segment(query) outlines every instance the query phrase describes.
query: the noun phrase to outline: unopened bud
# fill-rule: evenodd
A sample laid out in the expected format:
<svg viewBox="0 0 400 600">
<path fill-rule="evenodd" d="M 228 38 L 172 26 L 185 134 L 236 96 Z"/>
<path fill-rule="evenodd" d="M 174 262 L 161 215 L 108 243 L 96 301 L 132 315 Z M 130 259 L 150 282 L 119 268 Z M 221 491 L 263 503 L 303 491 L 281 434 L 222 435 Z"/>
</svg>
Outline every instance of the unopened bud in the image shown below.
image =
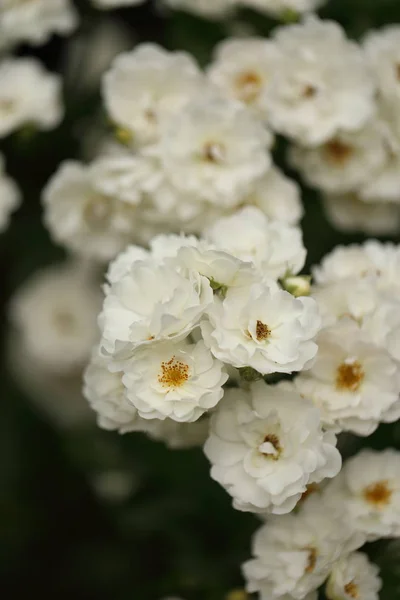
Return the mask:
<svg viewBox="0 0 400 600">
<path fill-rule="evenodd" d="M 120 127 L 116 127 L 114 131 L 114 135 L 116 139 L 120 144 L 125 145 L 127 146 L 131 144 L 133 139 L 133 135 L 132 132 L 125 128 Z"/>
<path fill-rule="evenodd" d="M 289 292 L 291 294 L 296 297 L 305 296 L 310 296 L 311 280 L 311 276 L 290 276 L 281 280 L 282 288 Z"/>
</svg>

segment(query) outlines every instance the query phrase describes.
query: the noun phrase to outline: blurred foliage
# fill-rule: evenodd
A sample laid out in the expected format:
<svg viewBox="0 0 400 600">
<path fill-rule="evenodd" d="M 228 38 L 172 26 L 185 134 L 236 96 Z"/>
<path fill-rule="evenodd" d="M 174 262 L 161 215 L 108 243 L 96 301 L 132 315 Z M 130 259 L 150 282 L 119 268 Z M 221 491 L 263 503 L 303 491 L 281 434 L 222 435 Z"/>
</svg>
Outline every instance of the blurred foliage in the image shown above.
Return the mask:
<svg viewBox="0 0 400 600">
<path fill-rule="evenodd" d="M 207 461 L 200 450 L 171 451 L 139 434 L 120 436 L 98 430 L 95 426 L 76 431 L 59 431 L 32 407 L 30 400 L 19 391 L 8 373 L 5 346 L 7 335 L 7 304 L 14 290 L 34 270 L 59 258 L 63 252 L 52 245 L 41 221 L 40 190 L 62 159 L 81 156 L 86 126 L 97 113 L 101 116 L 99 91 L 75 94 L 73 82 L 69 81 L 65 91 L 66 117 L 58 129 L 50 133 L 20 132 L 1 142 L 0 150 L 7 157 L 7 170 L 18 182 L 24 194 L 24 203 L 13 219 L 11 227 L 0 239 L 2 358 L 1 368 L 0 435 L 0 564 L 1 590 L 5 598 L 19 598 L 29 594 L 46 599 L 106 600 L 155 600 L 165 595 L 179 594 L 190 600 L 224 600 L 229 590 L 242 587 L 239 564 L 250 555 L 250 536 L 259 523 L 258 518 L 232 510 L 229 496 L 210 479 Z M 227 36 L 244 21 L 254 34 L 267 35 L 276 23 L 255 13 L 245 11 L 231 22 L 210 23 L 182 13 L 161 13 L 153 4 L 101 14 L 81 0 L 82 29 L 90 31 L 101 18 L 119 19 L 131 30 L 132 44 L 142 41 L 155 41 L 171 49 L 184 49 L 194 54 L 203 65 L 210 59 L 215 43 Z M 368 29 L 400 21 L 400 0 L 331 0 L 321 11 L 322 16 L 339 21 L 353 38 L 360 38 Z M 304 188 L 305 217 L 302 223 L 311 266 L 337 244 L 363 241 L 361 237 L 337 234 L 325 220 L 317 195 Z M 381 600 L 394 600 L 400 597 L 400 543 L 396 542 L 378 542 L 369 547 L 370 556 L 381 565 L 385 582 Z M 73 36 L 65 40 L 56 38 L 40 49 L 25 47 L 18 49 L 18 54 L 35 54 L 51 69 L 63 72 L 69 46 L 75 42 Z M 344 454 L 354 453 L 362 444 L 377 448 L 392 446 L 400 449 L 400 424 L 383 426 L 367 440 L 344 439 Z M 131 487 L 127 495 L 113 497 L 100 495 L 93 484 L 98 476 L 110 471 L 125 473 Z M 284 142 L 276 147 L 276 161 L 283 166 Z"/>
</svg>

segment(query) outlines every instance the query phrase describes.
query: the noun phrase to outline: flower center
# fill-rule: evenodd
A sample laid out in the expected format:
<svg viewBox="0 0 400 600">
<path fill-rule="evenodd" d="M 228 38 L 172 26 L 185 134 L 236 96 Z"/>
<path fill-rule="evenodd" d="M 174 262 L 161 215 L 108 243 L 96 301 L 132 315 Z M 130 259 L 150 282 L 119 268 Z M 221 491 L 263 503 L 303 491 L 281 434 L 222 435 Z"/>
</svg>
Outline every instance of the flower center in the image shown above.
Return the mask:
<svg viewBox="0 0 400 600">
<path fill-rule="evenodd" d="M 268 326 L 259 320 L 257 320 L 256 325 L 256 337 L 258 341 L 263 341 L 269 338 L 271 334 L 271 331 Z"/>
<path fill-rule="evenodd" d="M 202 157 L 205 162 L 216 164 L 222 164 L 225 159 L 225 146 L 218 142 L 209 142 L 204 145 L 202 153 Z"/>
<path fill-rule="evenodd" d="M 110 200 L 104 196 L 98 195 L 99 196 L 94 196 L 88 200 L 84 209 L 84 220 L 89 226 L 91 228 L 100 230 L 105 228 L 107 225 L 111 216 L 112 208 Z"/>
<path fill-rule="evenodd" d="M 0 111 L 4 113 L 8 113 L 13 111 L 14 107 L 14 101 L 6 98 L 7 99 L 0 99 Z"/>
<path fill-rule="evenodd" d="M 342 391 L 349 391 L 354 392 L 358 391 L 363 381 L 365 374 L 361 364 L 357 361 L 349 363 L 345 362 L 340 365 L 337 370 L 336 381 L 336 386 L 337 390 Z"/>
<path fill-rule="evenodd" d="M 262 85 L 262 79 L 256 72 L 252 71 L 248 71 L 240 74 L 238 76 L 235 83 L 237 91 L 237 95 L 239 99 L 245 103 L 251 103 L 255 101 L 258 97 L 260 93 Z"/>
<path fill-rule="evenodd" d="M 313 572 L 316 566 L 317 560 L 317 549 L 314 547 L 306 548 L 307 551 L 308 549 L 308 558 L 306 567 L 305 572 L 309 574 Z"/>
<path fill-rule="evenodd" d="M 158 380 L 161 385 L 166 388 L 177 388 L 182 386 L 189 378 L 189 367 L 187 364 L 180 361 L 174 356 L 168 361 L 161 363 L 161 369 L 158 376 Z"/>
<path fill-rule="evenodd" d="M 157 116 L 154 110 L 150 109 L 147 109 L 144 114 L 145 118 L 149 124 L 155 125 L 157 122 Z"/>
<path fill-rule="evenodd" d="M 261 454 L 273 460 L 278 460 L 282 452 L 282 447 L 279 439 L 277 435 L 273 434 L 267 434 L 263 439 L 262 443 L 259 447 Z"/>
<path fill-rule="evenodd" d="M 340 166 L 346 163 L 351 156 L 353 152 L 353 148 L 349 145 L 337 139 L 334 139 L 325 144 L 324 150 L 329 160 L 333 163 Z"/>
<path fill-rule="evenodd" d="M 73 314 L 69 313 L 68 311 L 64 311 L 60 310 L 60 311 L 55 313 L 53 319 L 54 324 L 58 331 L 62 334 L 66 334 L 70 333 L 75 330 L 76 326 L 76 322 Z"/>
<path fill-rule="evenodd" d="M 355 581 L 351 581 L 344 586 L 344 590 L 347 595 L 356 600 L 359 598 L 359 593 L 358 586 L 353 582 Z"/>
<path fill-rule="evenodd" d="M 302 92 L 302 97 L 305 99 L 310 99 L 314 98 L 317 94 L 318 91 L 316 87 L 310 84 L 308 84 L 303 87 Z"/>
<path fill-rule="evenodd" d="M 381 508 L 389 504 L 392 494 L 392 490 L 390 489 L 386 480 L 382 480 L 370 485 L 364 489 L 364 497 L 368 503 L 375 505 L 376 508 Z"/>
</svg>

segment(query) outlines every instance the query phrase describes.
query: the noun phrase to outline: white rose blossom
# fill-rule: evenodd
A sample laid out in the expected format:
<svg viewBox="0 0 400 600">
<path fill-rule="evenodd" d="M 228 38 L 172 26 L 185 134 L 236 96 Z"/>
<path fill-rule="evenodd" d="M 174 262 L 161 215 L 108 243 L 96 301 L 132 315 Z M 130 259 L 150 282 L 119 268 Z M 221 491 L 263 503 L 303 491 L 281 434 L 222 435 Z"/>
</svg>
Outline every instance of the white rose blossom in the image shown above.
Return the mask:
<svg viewBox="0 0 400 600">
<path fill-rule="evenodd" d="M 382 243 L 375 240 L 369 240 L 361 245 L 337 246 L 334 250 L 323 258 L 320 265 L 313 268 L 313 274 L 317 283 L 323 284 L 338 281 L 352 277 L 357 279 L 371 277 L 377 289 L 381 290 L 400 298 L 400 289 L 398 279 L 398 274 L 400 267 L 400 247 L 390 243 Z"/>
<path fill-rule="evenodd" d="M 248 206 L 241 209 L 231 216 L 221 218 L 204 231 L 204 235 L 211 243 L 242 260 L 253 263 L 262 276 L 266 275 L 272 278 L 283 277 L 286 273 L 297 274 L 305 264 L 306 252 L 302 240 L 302 234 L 300 229 L 275 221 L 270 221 L 260 209 L 252 206 Z"/>
<path fill-rule="evenodd" d="M 326 586 L 326 595 L 329 600 L 352 600 L 356 599 L 365 600 L 379 600 L 379 592 L 382 586 L 381 580 L 379 576 L 379 568 L 370 562 L 366 554 L 359 552 L 355 552 L 343 558 L 342 558 L 334 565 Z"/>
<path fill-rule="evenodd" d="M 265 39 L 259 38 L 233 39 L 224 40 L 215 50 L 214 60 L 208 68 L 207 74 L 211 82 L 218 86 L 225 95 L 241 102 L 247 106 L 265 123 L 268 119 L 268 111 L 266 97 L 266 90 L 270 82 L 275 65 L 277 52 L 273 43 Z"/>
<path fill-rule="evenodd" d="M 138 416 L 137 411 L 127 398 L 127 391 L 122 380 L 122 373 L 110 370 L 110 361 L 100 355 L 97 345 L 93 351 L 91 360 L 85 370 L 83 380 L 84 380 L 83 393 L 92 409 L 97 413 L 97 422 L 100 427 L 107 430 L 116 430 L 120 433 L 124 433 L 132 431 L 141 431 L 140 426 L 141 420 Z"/>
<path fill-rule="evenodd" d="M 83 378 L 84 380 L 83 393 L 90 406 L 97 415 L 97 422 L 100 427 L 107 430 L 115 430 L 122 434 L 132 432 L 143 432 L 154 440 L 164 442 L 170 449 L 179 449 L 202 445 L 207 438 L 209 425 L 207 418 L 202 418 L 194 423 L 180 423 L 167 418 L 163 420 L 155 419 L 150 420 L 141 418 L 137 410 L 128 399 L 127 395 L 128 391 L 123 382 L 123 373 L 115 370 L 111 361 L 100 354 L 97 345 L 93 350 L 91 360 L 85 370 Z"/>
<path fill-rule="evenodd" d="M 400 40 L 400 26 L 393 24 L 376 31 L 372 30 L 366 36 L 364 42 L 364 49 L 369 64 L 372 69 L 377 82 L 379 92 L 384 100 L 391 101 L 396 101 L 397 107 L 400 99 L 399 64 L 400 64 L 400 52 L 399 48 Z"/>
<path fill-rule="evenodd" d="M 197 195 L 212 203 L 228 208 L 237 205 L 245 195 L 249 194 L 259 178 L 267 172 L 271 164 L 269 149 L 272 143 L 272 136 L 239 102 L 223 98 L 214 93 L 203 93 L 203 97 L 189 104 L 174 118 L 170 121 L 155 153 L 159 155 L 167 177 L 175 187 L 185 193 Z"/>
<path fill-rule="evenodd" d="M 161 133 L 172 117 L 180 112 L 193 95 L 197 96 L 202 93 L 205 80 L 192 56 L 184 52 L 169 52 L 154 44 L 147 43 L 140 45 L 130 52 L 119 55 L 114 61 L 110 69 L 105 75 L 103 82 L 103 95 L 106 107 L 110 117 L 116 124 L 126 130 L 128 141 L 131 137 L 133 146 L 139 147 L 157 142 Z"/>
<path fill-rule="evenodd" d="M 270 84 L 267 89 L 269 121 L 273 129 L 292 138 L 300 144 L 313 146 L 322 144 L 332 138 L 339 130 L 353 131 L 362 127 L 372 115 L 375 108 L 374 101 L 374 83 L 361 50 L 355 43 L 346 39 L 343 30 L 336 22 L 319 20 L 315 17 L 309 17 L 303 23 L 278 28 L 275 33 L 274 41 L 279 54 L 276 67 Z"/>
<path fill-rule="evenodd" d="M 25 58 L 6 58 L 0 62 L 0 79 L 1 83 L 0 94 L 0 138 L 8 135 L 18 128 L 33 125 L 39 129 L 46 130 L 52 129 L 58 125 L 63 115 L 63 109 L 61 101 L 61 80 L 59 76 L 45 70 L 37 59 Z"/>
<path fill-rule="evenodd" d="M 0 7 L 0 48 L 12 46 L 19 43 L 30 43 L 36 45 L 45 44 L 50 38 L 53 33 L 64 35 L 71 33 L 76 28 L 78 21 L 78 16 L 71 0 L 34 0 L 30 1 L 22 0 L 2 0 Z"/>
<path fill-rule="evenodd" d="M 129 243 L 135 237 L 136 225 L 136 210 L 134 204 L 106 194 L 97 187 L 96 179 L 89 167 L 76 161 L 64 161 L 48 183 L 43 192 L 44 220 L 54 241 L 83 256 L 101 261 L 106 261 L 111 259 Z"/>
<path fill-rule="evenodd" d="M 195 328 L 203 314 L 213 301 L 213 293 L 208 278 L 191 269 L 179 268 L 172 258 L 162 264 L 150 258 L 142 261 L 135 261 L 128 272 L 106 289 L 107 293 L 100 318 L 100 322 L 103 333 L 102 347 L 106 352 L 115 353 L 125 348 L 128 353 L 141 345 L 151 344 L 156 341 L 169 340 L 186 337 L 191 330 Z"/>
<path fill-rule="evenodd" d="M 397 233 L 400 226 L 400 208 L 398 204 L 386 202 L 382 203 L 380 198 L 375 199 L 371 198 L 367 201 L 362 198 L 359 194 L 353 193 L 339 195 L 331 194 L 327 194 L 323 196 L 323 205 L 327 218 L 337 230 L 348 233 L 362 232 L 371 235 L 393 235 Z"/>
<path fill-rule="evenodd" d="M 374 179 L 374 176 L 383 166 L 387 158 L 387 145 L 382 124 L 376 121 L 372 121 L 362 129 L 355 132 L 339 132 L 332 138 L 320 146 L 310 148 L 298 147 L 292 147 L 289 157 L 291 162 L 300 172 L 308 183 L 326 192 L 340 194 L 358 190 L 369 178 Z"/>
<path fill-rule="evenodd" d="M 288 177 L 276 167 L 272 166 L 268 171 L 265 176 L 258 180 L 252 192 L 243 201 L 243 205 L 255 206 L 262 210 L 267 217 L 271 219 L 292 225 L 297 225 L 302 217 L 304 212 L 301 200 L 301 192 L 297 183 Z"/>
<path fill-rule="evenodd" d="M 237 0 L 163 0 L 164 4 L 165 4 L 173 9 L 182 10 L 187 12 L 196 14 L 204 18 L 214 19 L 218 19 L 229 14 L 229 13 L 235 6 Z"/>
<path fill-rule="evenodd" d="M 254 535 L 252 545 L 253 559 L 243 564 L 243 571 L 249 592 L 259 592 L 261 600 L 305 600 L 322 584 L 337 561 L 362 545 L 365 540 L 365 536 L 356 533 L 345 519 L 332 512 L 327 515 L 327 509 L 318 497 L 310 497 L 299 512 L 288 515 L 271 517 Z"/>
<path fill-rule="evenodd" d="M 398 367 L 384 347 L 380 348 L 367 339 L 354 321 L 346 318 L 339 323 L 322 331 L 317 339 L 318 349 L 317 358 L 308 373 L 300 374 L 295 381 L 296 387 L 303 396 L 313 401 L 320 410 L 324 425 L 333 427 L 337 430 L 347 430 L 362 436 L 370 435 L 378 426 L 380 422 L 391 422 L 397 419 L 399 410 L 398 403 Z"/>
<path fill-rule="evenodd" d="M 143 3 L 147 0 L 91 0 L 95 7 L 106 10 L 122 7 L 129 6 L 135 6 Z"/>
<path fill-rule="evenodd" d="M 18 188 L 14 181 L 5 173 L 5 169 L 4 160 L 2 155 L 0 152 L 0 233 L 7 229 L 10 221 L 11 213 L 17 209 L 21 202 L 21 196 Z"/>
<path fill-rule="evenodd" d="M 90 356 L 90 351 L 98 336 L 96 316 L 101 305 L 101 297 L 100 288 L 93 277 L 84 266 L 72 263 L 66 265 L 49 267 L 33 275 L 15 294 L 10 303 L 10 316 L 13 324 L 21 336 L 22 343 L 34 360 L 51 371 L 63 373 L 82 367 Z"/>
<path fill-rule="evenodd" d="M 240 286 L 229 289 L 224 300 L 216 300 L 208 312 L 209 319 L 202 322 L 202 333 L 205 341 L 215 356 L 224 362 L 238 368 L 250 366 L 262 374 L 267 374 L 276 372 L 287 373 L 310 368 L 317 352 L 317 346 L 313 340 L 320 327 L 320 317 L 316 303 L 312 298 L 303 297 L 295 298 L 289 293 L 279 288 L 275 282 L 271 280 L 251 286 Z"/>
<path fill-rule="evenodd" d="M 291 512 L 310 483 L 319 482 L 326 477 L 333 477 L 339 472 L 341 465 L 340 454 L 335 447 L 336 439 L 332 434 L 322 432 L 319 413 L 308 401 L 303 401 L 296 392 L 277 387 L 271 387 L 261 381 L 252 384 L 249 392 L 239 389 L 227 390 L 224 399 L 211 418 L 211 432 L 204 449 L 211 463 L 211 477 L 220 483 L 232 497 L 235 508 L 246 511 L 282 514 Z"/>
<path fill-rule="evenodd" d="M 346 461 L 340 474 L 324 489 L 325 507 L 333 513 L 339 510 L 344 518 L 348 518 L 353 527 L 364 535 L 370 540 L 381 538 L 400 537 L 400 469 L 399 452 L 390 448 L 382 451 L 363 449 L 356 455 Z"/>
<path fill-rule="evenodd" d="M 281 17 L 291 13 L 298 14 L 312 12 L 317 9 L 328 0 L 239 0 L 238 4 L 251 8 L 275 17 Z"/>
<path fill-rule="evenodd" d="M 228 377 L 223 368 L 223 364 L 214 358 L 202 341 L 192 344 L 185 340 L 177 342 L 162 342 L 158 344 L 151 344 L 137 350 L 130 361 L 124 364 L 124 374 L 123 381 L 128 391 L 128 399 L 137 409 L 140 416 L 147 419 L 164 419 L 168 417 L 179 422 L 194 422 L 204 413 L 217 405 L 224 393 L 222 387 Z"/>
</svg>

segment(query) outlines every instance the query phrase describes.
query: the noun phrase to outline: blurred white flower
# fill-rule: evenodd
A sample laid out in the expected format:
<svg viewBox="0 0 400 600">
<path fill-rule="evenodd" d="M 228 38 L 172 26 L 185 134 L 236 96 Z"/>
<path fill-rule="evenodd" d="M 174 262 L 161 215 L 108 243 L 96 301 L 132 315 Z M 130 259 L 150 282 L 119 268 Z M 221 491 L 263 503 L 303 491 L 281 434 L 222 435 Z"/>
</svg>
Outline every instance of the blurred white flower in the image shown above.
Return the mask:
<svg viewBox="0 0 400 600">
<path fill-rule="evenodd" d="M 288 272 L 295 275 L 301 270 L 305 263 L 306 253 L 302 240 L 302 233 L 300 228 L 291 226 L 275 221 L 270 221 L 260 209 L 253 206 L 247 206 L 230 216 L 221 218 L 204 231 L 204 236 L 214 245 L 244 261 L 253 263 L 261 276 L 268 276 L 275 279 L 283 276 Z"/>
<path fill-rule="evenodd" d="M 276 17 L 285 17 L 286 14 L 300 14 L 314 11 L 326 2 L 328 0 L 238 0 L 238 4 L 257 10 Z"/>
<path fill-rule="evenodd" d="M 240 101 L 249 107 L 262 121 L 267 122 L 268 116 L 266 97 L 266 90 L 271 80 L 271 76 L 275 67 L 277 52 L 274 44 L 264 38 L 254 38 L 236 39 L 226 39 L 218 45 L 214 54 L 214 60 L 208 67 L 207 74 L 211 82 L 218 86 L 225 95 Z"/>
<path fill-rule="evenodd" d="M 279 54 L 276 67 L 270 84 L 267 88 L 269 121 L 273 129 L 292 138 L 300 144 L 307 145 L 320 145 L 332 138 L 339 130 L 354 131 L 362 127 L 373 114 L 375 89 L 373 79 L 369 71 L 362 51 L 355 43 L 347 40 L 341 27 L 337 22 L 319 20 L 315 17 L 309 17 L 303 23 L 281 27 L 276 30 L 274 40 Z"/>
<path fill-rule="evenodd" d="M 162 130 L 174 115 L 178 114 L 192 96 L 197 96 L 203 93 L 205 80 L 192 56 L 184 52 L 169 52 L 155 44 L 146 43 L 140 45 L 132 51 L 118 56 L 103 79 L 103 94 L 106 108 L 111 119 L 120 127 L 125 128 L 127 138 L 134 146 L 138 147 L 158 141 Z"/>
<path fill-rule="evenodd" d="M 182 10 L 187 12 L 196 14 L 204 18 L 217 19 L 227 15 L 235 6 L 237 0 L 163 0 L 164 4 L 174 9 Z"/>
<path fill-rule="evenodd" d="M 65 55 L 65 86 L 73 89 L 75 94 L 79 91 L 89 91 L 96 90 L 100 83 L 101 77 L 105 71 L 109 68 L 112 61 L 118 54 L 131 48 L 133 42 L 131 33 L 121 20 L 112 20 L 108 14 L 104 19 L 96 20 L 93 25 L 86 31 L 81 31 L 70 40 Z"/>
<path fill-rule="evenodd" d="M 253 538 L 252 553 L 256 557 L 243 564 L 243 570 L 249 592 L 260 592 L 260 600 L 281 600 L 285 599 L 304 600 L 322 584 L 337 561 L 362 545 L 365 540 L 363 535 L 356 534 L 345 518 L 327 512 L 326 506 L 316 497 L 310 497 L 298 513 L 271 518 L 258 530 Z"/>
<path fill-rule="evenodd" d="M 103 261 L 110 260 L 130 242 L 135 236 L 136 226 L 136 211 L 133 203 L 125 202 L 115 197 L 104 194 L 96 185 L 96 179 L 90 168 L 76 161 L 66 161 L 60 164 L 59 168 L 52 177 L 43 191 L 44 221 L 54 241 L 63 245 L 82 256 Z"/>
<path fill-rule="evenodd" d="M 318 331 L 321 322 L 317 306 L 313 299 L 305 297 L 295 298 L 289 293 L 279 288 L 273 280 L 248 287 L 248 285 L 229 289 L 224 299 L 215 301 L 208 311 L 209 320 L 205 320 L 201 323 L 202 333 L 205 341 L 215 356 L 224 362 L 238 368 L 250 366 L 263 374 L 279 372 L 288 373 L 310 368 L 317 352 L 317 346 L 313 340 Z"/>
<path fill-rule="evenodd" d="M 133 358 L 124 365 L 124 374 L 123 381 L 128 391 L 128 399 L 137 409 L 140 416 L 147 419 L 164 419 L 168 417 L 179 422 L 192 422 L 197 420 L 203 413 L 216 406 L 223 396 L 223 391 L 222 387 L 228 377 L 221 362 L 215 359 L 202 341 L 192 344 L 185 340 L 177 342 L 168 342 L 147 345 L 135 352 Z"/>
<path fill-rule="evenodd" d="M 28 353 L 40 364 L 49 371 L 64 373 L 83 367 L 90 355 L 91 349 L 98 336 L 96 320 L 101 304 L 101 296 L 100 287 L 92 274 L 79 264 L 68 264 L 49 267 L 36 273 L 19 288 L 10 302 L 10 317 Z"/>
<path fill-rule="evenodd" d="M 136 205 L 140 204 L 143 200 L 144 196 L 144 190 L 148 188 L 152 189 L 157 183 L 161 176 L 153 162 L 140 155 L 135 155 L 127 150 L 123 150 L 110 147 L 105 153 L 101 154 L 90 164 L 89 171 L 93 184 L 99 192 L 107 196 L 113 197 L 129 204 Z"/>
<path fill-rule="evenodd" d="M 382 168 L 386 161 L 388 152 L 385 132 L 381 123 L 377 121 L 373 121 L 357 132 L 338 132 L 335 137 L 329 140 L 322 145 L 312 148 L 306 148 L 299 146 L 292 147 L 289 156 L 292 165 L 297 168 L 308 183 L 326 192 L 334 193 L 336 195 L 357 190 L 369 179 L 374 179 L 374 175 Z"/>
<path fill-rule="evenodd" d="M 143 420 L 146 426 L 145 432 L 152 440 L 164 442 L 169 449 L 183 449 L 195 447 L 203 445 L 207 438 L 209 429 L 209 418 L 204 416 L 193 423 L 178 422 L 168 418 L 163 420 L 156 419 L 150 420 Z"/>
<path fill-rule="evenodd" d="M 298 393 L 278 387 L 271 387 L 261 381 L 251 385 L 250 394 L 243 390 L 227 390 L 224 399 L 211 417 L 211 431 L 204 450 L 212 465 L 211 477 L 220 483 L 233 498 L 235 508 L 246 511 L 282 514 L 290 512 L 295 506 L 310 483 L 319 482 L 326 477 L 335 477 L 341 468 L 341 457 L 337 449 L 335 436 L 322 431 L 319 412 L 311 403 L 302 400 Z"/>
<path fill-rule="evenodd" d="M 374 313 L 378 307 L 387 302 L 387 298 L 380 294 L 376 288 L 374 279 L 370 277 L 355 278 L 350 277 L 340 281 L 313 286 L 311 292 L 318 305 L 321 314 L 324 327 L 330 326 L 336 324 L 343 318 L 349 318 L 361 326 L 365 318 Z"/>
<path fill-rule="evenodd" d="M 167 177 L 178 190 L 201 197 L 221 207 L 232 207 L 240 203 L 243 197 L 250 193 L 257 180 L 267 172 L 271 164 L 269 149 L 272 143 L 272 136 L 251 114 L 245 107 L 233 100 L 224 99 L 218 95 L 203 93 L 203 97 L 187 105 L 176 117 L 171 120 L 160 142 L 160 147 L 154 151 L 159 153 Z"/>
<path fill-rule="evenodd" d="M 5 58 L 0 64 L 0 138 L 6 136 L 20 127 L 32 125 L 40 129 L 47 130 L 56 127 L 62 119 L 63 113 L 61 98 L 61 80 L 60 76 L 47 72 L 39 61 L 33 58 Z"/>
<path fill-rule="evenodd" d="M 264 176 L 256 182 L 255 186 L 250 195 L 243 199 L 242 205 L 252 205 L 257 207 L 262 210 L 267 217 L 291 225 L 297 225 L 303 215 L 303 208 L 300 195 L 301 191 L 297 183 L 293 180 L 287 177 L 281 170 L 273 165 Z"/>
<path fill-rule="evenodd" d="M 102 9 L 112 9 L 121 7 L 126 6 L 135 6 L 143 3 L 147 0 L 91 0 L 95 7 Z"/>
<path fill-rule="evenodd" d="M 379 576 L 379 568 L 370 562 L 366 554 L 359 552 L 355 552 L 347 556 L 342 558 L 334 565 L 326 586 L 326 595 L 329 600 L 379 600 L 379 591 L 382 586 L 382 582 Z"/>
<path fill-rule="evenodd" d="M 330 328 L 323 330 L 317 338 L 318 352 L 316 360 L 309 371 L 298 376 L 295 381 L 296 387 L 305 398 L 312 400 L 319 409 L 325 426 L 340 430 L 350 431 L 363 436 L 370 435 L 378 426 L 380 422 L 391 422 L 398 418 L 398 411 L 399 377 L 398 368 L 386 350 L 375 345 L 364 336 L 355 322 L 350 319 L 345 319 Z M 395 414 L 391 412 L 396 408 Z"/>
<path fill-rule="evenodd" d="M 367 59 L 375 77 L 380 94 L 383 99 L 389 101 L 395 101 L 398 108 L 400 100 L 400 25 L 394 24 L 375 31 L 373 30 L 369 31 L 364 40 L 364 48 Z"/>
<path fill-rule="evenodd" d="M 392 235 L 397 233 L 400 229 L 400 209 L 398 204 L 386 202 L 382 203 L 379 199 L 376 201 L 371 197 L 367 202 L 359 195 L 355 193 L 350 193 L 341 195 L 329 194 L 323 195 L 323 204 L 327 218 L 337 230 L 347 233 L 362 232 L 371 235 Z"/>
<path fill-rule="evenodd" d="M 328 484 L 324 491 L 326 509 L 332 513 L 339 510 L 343 518 L 347 516 L 353 527 L 364 534 L 370 541 L 383 537 L 400 537 L 400 455 L 398 451 L 390 448 L 379 452 L 368 449 L 363 449 L 355 456 L 347 460 L 341 472 L 336 479 Z"/>
<path fill-rule="evenodd" d="M 345 279 L 352 277 L 358 279 L 368 277 L 372 278 L 377 289 L 381 290 L 400 298 L 400 288 L 398 278 L 400 266 L 400 247 L 391 243 L 381 243 L 376 240 L 369 240 L 361 245 L 338 246 L 323 258 L 320 265 L 313 268 L 313 274 L 316 282 L 324 284 Z"/>
<path fill-rule="evenodd" d="M 12 46 L 19 43 L 25 42 L 37 45 L 46 43 L 53 33 L 64 35 L 71 33 L 76 27 L 78 23 L 78 15 L 71 0 L 2 0 L 0 7 L 0 48 Z"/>
<path fill-rule="evenodd" d="M 93 414 L 82 394 L 82 364 L 77 368 L 67 372 L 59 372 L 54 370 L 52 365 L 45 362 L 40 358 L 32 355 L 25 341 L 23 330 L 19 333 L 12 327 L 7 345 L 7 364 L 16 385 L 20 387 L 32 403 L 33 407 L 55 427 L 68 430 L 83 427 L 93 423 Z"/>
<path fill-rule="evenodd" d="M 11 213 L 18 208 L 21 202 L 21 198 L 19 190 L 15 182 L 6 174 L 5 169 L 4 158 L 0 152 L 0 232 L 3 232 L 8 226 L 10 221 Z"/>
</svg>

